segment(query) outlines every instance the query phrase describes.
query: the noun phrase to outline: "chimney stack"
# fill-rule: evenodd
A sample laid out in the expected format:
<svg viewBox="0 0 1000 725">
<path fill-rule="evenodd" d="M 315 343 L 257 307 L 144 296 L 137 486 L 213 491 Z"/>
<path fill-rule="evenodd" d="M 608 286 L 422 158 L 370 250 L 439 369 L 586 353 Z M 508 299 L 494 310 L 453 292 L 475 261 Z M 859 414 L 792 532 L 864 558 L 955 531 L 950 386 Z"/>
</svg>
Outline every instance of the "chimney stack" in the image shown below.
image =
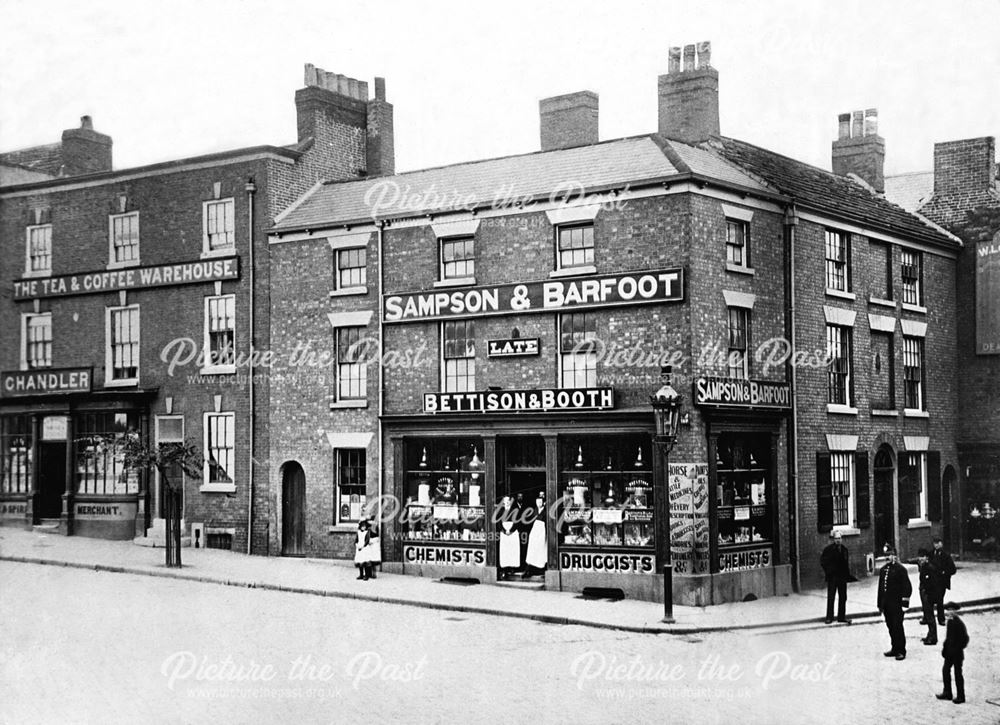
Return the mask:
<svg viewBox="0 0 1000 725">
<path fill-rule="evenodd" d="M 394 175 L 394 141 L 393 106 L 386 101 L 385 78 L 375 77 L 375 98 L 367 103 L 367 143 L 366 147 L 367 173 L 369 177 Z"/>
<path fill-rule="evenodd" d="M 711 42 L 702 42 L 695 45 L 669 48 L 668 73 L 658 77 L 658 129 L 661 136 L 690 144 L 700 143 L 720 134 L 718 87 L 718 71 L 711 67 Z"/>
<path fill-rule="evenodd" d="M 995 137 L 981 137 L 970 139 L 939 143 L 934 145 L 934 196 L 963 195 L 978 195 L 988 193 L 994 186 Z"/>
<path fill-rule="evenodd" d="M 94 131 L 92 117 L 84 114 L 79 128 L 65 130 L 62 134 L 61 154 L 62 158 L 62 175 L 71 176 L 112 170 L 112 140 L 110 136 Z"/>
<path fill-rule="evenodd" d="M 572 93 L 543 99 L 539 101 L 541 150 L 546 151 L 570 148 L 598 143 L 598 94 L 591 91 L 579 91 Z"/>
<path fill-rule="evenodd" d="M 880 194 L 885 191 L 884 176 L 885 140 L 878 135 L 877 120 L 877 108 L 841 114 L 838 118 L 838 139 L 832 143 L 832 171 L 838 175 L 856 174 Z"/>
</svg>

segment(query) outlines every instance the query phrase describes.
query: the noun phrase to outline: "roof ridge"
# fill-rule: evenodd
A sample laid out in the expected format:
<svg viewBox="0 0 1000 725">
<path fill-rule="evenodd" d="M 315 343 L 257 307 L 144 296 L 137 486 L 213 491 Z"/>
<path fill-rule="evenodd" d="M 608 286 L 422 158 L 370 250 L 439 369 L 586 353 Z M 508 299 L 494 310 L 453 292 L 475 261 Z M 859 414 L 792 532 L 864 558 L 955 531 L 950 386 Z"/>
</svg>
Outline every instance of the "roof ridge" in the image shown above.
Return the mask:
<svg viewBox="0 0 1000 725">
<path fill-rule="evenodd" d="M 934 173 L 933 169 L 928 171 L 914 171 L 904 172 L 896 174 L 888 174 L 884 175 L 884 179 L 894 178 L 898 178 L 906 176 L 914 176 L 931 174 L 932 176 Z"/>
</svg>

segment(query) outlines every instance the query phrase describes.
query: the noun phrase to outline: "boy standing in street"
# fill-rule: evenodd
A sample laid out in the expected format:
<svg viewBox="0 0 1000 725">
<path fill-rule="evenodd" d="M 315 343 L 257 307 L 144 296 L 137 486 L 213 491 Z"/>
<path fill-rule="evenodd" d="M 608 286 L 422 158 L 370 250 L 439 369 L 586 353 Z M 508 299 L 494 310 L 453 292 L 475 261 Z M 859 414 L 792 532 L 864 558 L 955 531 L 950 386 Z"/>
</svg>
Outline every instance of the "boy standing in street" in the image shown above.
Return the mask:
<svg viewBox="0 0 1000 725">
<path fill-rule="evenodd" d="M 952 700 L 951 675 L 950 670 L 954 666 L 956 691 L 953 701 L 957 705 L 965 702 L 963 667 L 964 657 L 964 649 L 968 646 L 969 638 L 967 630 L 962 620 L 957 616 L 956 611 L 961 607 L 956 603 L 950 602 L 944 605 L 947 620 L 946 635 L 942 651 L 944 662 L 942 670 L 943 684 L 944 688 L 942 693 L 936 696 L 939 700 Z"/>
</svg>

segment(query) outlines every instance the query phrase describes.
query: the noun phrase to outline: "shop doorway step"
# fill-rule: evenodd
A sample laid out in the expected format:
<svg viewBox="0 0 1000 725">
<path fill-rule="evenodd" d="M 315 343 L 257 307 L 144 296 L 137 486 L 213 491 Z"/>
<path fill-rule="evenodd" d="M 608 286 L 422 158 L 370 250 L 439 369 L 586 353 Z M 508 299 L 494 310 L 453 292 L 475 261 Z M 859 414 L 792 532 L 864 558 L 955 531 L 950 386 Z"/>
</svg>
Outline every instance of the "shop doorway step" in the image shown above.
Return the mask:
<svg viewBox="0 0 1000 725">
<path fill-rule="evenodd" d="M 51 532 L 57 532 L 60 525 L 60 519 L 56 518 L 42 518 L 37 525 L 35 523 L 32 527 L 33 531 L 44 533 Z"/>
<path fill-rule="evenodd" d="M 524 577 L 520 575 L 516 575 L 506 579 L 498 579 L 495 585 L 514 588 L 524 590 L 534 590 L 538 591 L 546 589 L 543 577 Z"/>
</svg>

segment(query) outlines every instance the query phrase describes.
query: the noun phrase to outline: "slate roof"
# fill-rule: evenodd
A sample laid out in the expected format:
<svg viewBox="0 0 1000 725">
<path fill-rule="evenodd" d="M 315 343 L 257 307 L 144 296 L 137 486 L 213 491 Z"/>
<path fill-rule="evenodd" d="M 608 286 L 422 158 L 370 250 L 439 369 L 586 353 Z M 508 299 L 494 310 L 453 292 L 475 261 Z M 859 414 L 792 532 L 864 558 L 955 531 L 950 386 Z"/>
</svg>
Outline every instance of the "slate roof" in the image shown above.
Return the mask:
<svg viewBox="0 0 1000 725">
<path fill-rule="evenodd" d="M 17 166 L 53 176 L 58 175 L 62 166 L 62 143 L 54 143 L 0 153 L 0 163 L 11 166 Z"/>
<path fill-rule="evenodd" d="M 934 186 L 934 175 L 932 171 L 926 172 L 914 172 L 885 177 L 885 193 L 886 197 L 908 211 L 915 212 L 932 198 Z"/>
</svg>

